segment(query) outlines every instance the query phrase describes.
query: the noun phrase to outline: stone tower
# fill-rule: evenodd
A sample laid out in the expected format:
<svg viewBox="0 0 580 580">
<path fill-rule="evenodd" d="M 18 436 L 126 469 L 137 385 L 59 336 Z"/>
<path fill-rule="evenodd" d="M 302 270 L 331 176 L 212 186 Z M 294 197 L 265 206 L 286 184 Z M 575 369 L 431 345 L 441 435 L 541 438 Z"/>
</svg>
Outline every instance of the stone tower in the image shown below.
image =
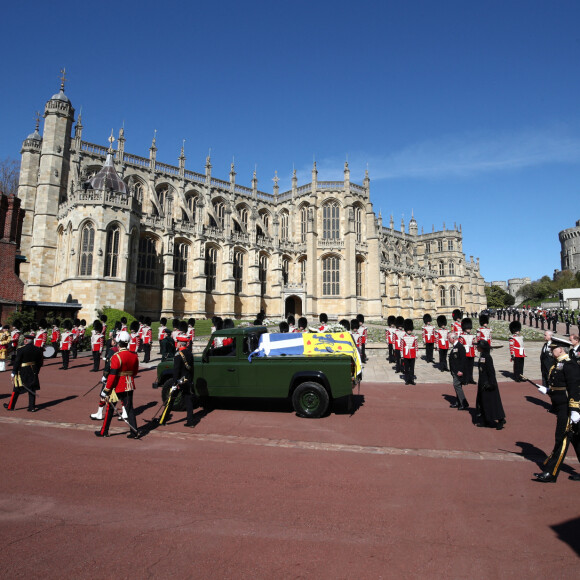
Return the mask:
<svg viewBox="0 0 580 580">
<path fill-rule="evenodd" d="M 30 140 L 26 140 L 23 149 L 23 163 L 28 163 L 29 167 L 22 167 L 21 175 L 28 175 L 28 183 L 21 184 L 18 195 L 25 200 L 24 210 L 34 210 L 26 212 L 25 223 L 23 229 L 23 250 L 27 251 L 28 261 L 35 265 L 27 273 L 27 287 L 25 292 L 27 300 L 50 302 L 52 298 L 52 290 L 56 268 L 57 224 L 57 217 L 59 202 L 66 197 L 66 190 L 69 176 L 71 131 L 74 118 L 74 109 L 64 91 L 64 73 L 63 75 L 60 92 L 52 96 L 45 106 L 43 135 L 38 163 L 36 195 L 32 201 L 31 175 L 37 154 L 26 145 Z"/>
</svg>

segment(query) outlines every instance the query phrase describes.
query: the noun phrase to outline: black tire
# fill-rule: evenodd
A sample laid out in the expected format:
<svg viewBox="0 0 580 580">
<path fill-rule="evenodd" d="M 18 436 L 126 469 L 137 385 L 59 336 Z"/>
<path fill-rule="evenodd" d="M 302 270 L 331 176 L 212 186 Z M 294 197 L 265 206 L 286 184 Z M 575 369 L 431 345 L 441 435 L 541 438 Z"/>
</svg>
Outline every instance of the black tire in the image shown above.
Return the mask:
<svg viewBox="0 0 580 580">
<path fill-rule="evenodd" d="M 173 385 L 173 378 L 169 377 L 161 383 L 162 395 L 162 400 L 164 404 L 168 400 L 170 390 Z M 172 411 L 185 411 L 185 406 L 182 398 L 182 394 L 179 389 L 174 400 L 172 407 Z"/>
<path fill-rule="evenodd" d="M 292 402 L 294 410 L 299 416 L 307 418 L 320 418 L 325 414 L 329 406 L 329 395 L 325 388 L 319 384 L 314 382 L 304 382 L 295 389 L 292 395 Z"/>
</svg>

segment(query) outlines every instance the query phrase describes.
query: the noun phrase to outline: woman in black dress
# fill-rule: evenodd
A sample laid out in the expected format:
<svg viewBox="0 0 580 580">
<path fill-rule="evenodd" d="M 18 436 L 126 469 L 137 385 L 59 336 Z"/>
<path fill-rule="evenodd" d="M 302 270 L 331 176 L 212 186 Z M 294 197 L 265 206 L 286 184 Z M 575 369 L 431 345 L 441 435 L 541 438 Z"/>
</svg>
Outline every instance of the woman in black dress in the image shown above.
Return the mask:
<svg viewBox="0 0 580 580">
<path fill-rule="evenodd" d="M 498 430 L 502 429 L 506 422 L 505 415 L 497 383 L 493 361 L 490 351 L 490 346 L 488 342 L 484 340 L 480 340 L 477 344 L 477 350 L 480 354 L 479 363 L 479 371 L 478 388 L 476 406 L 481 416 L 481 422 L 475 425 L 478 427 L 494 427 Z"/>
</svg>

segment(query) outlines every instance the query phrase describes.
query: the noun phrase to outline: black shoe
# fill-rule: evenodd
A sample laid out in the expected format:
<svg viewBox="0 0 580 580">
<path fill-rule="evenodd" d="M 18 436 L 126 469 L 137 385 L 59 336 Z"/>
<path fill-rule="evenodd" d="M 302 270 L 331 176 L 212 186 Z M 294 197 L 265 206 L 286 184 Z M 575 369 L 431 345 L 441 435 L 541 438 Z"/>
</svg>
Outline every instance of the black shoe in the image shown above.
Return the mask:
<svg viewBox="0 0 580 580">
<path fill-rule="evenodd" d="M 501 430 L 503 429 L 505 424 L 506 424 L 506 420 L 504 419 L 502 419 L 498 421 L 495 428 L 497 429 L 495 430 Z"/>
<path fill-rule="evenodd" d="M 37 408 L 35 407 L 31 407 L 33 408 L 29 408 L 28 407 L 27 412 L 31 412 L 32 413 L 37 411 Z"/>
<path fill-rule="evenodd" d="M 109 433 L 108 432 L 103 434 L 101 431 L 96 431 L 94 432 L 95 436 L 100 437 L 109 437 Z"/>
<path fill-rule="evenodd" d="M 458 407 L 458 410 L 462 410 L 467 411 L 469 409 L 469 405 L 468 405 L 467 401 L 465 401 L 462 406 Z"/>
<path fill-rule="evenodd" d="M 195 425 L 194 422 L 190 421 L 188 421 L 183 425 L 186 427 L 192 428 L 196 426 Z"/>
<path fill-rule="evenodd" d="M 493 426 L 487 423 L 478 423 L 474 426 L 481 428 L 489 428 Z"/>
<path fill-rule="evenodd" d="M 458 408 L 460 406 L 458 401 L 454 403 L 450 404 L 450 408 Z"/>
<path fill-rule="evenodd" d="M 548 472 L 538 474 L 534 474 L 536 478 L 535 480 L 539 482 L 546 483 L 556 483 L 557 480 L 558 479 Z"/>
<path fill-rule="evenodd" d="M 411 381 L 410 384 L 415 386 L 416 384 L 416 382 L 415 381 Z"/>
<path fill-rule="evenodd" d="M 127 438 L 132 439 L 138 439 L 140 438 L 140 434 L 139 432 L 135 433 L 131 431 L 127 436 Z"/>
<path fill-rule="evenodd" d="M 570 476 L 569 475 L 569 479 L 575 481 L 580 481 L 580 474 L 574 474 Z"/>
<path fill-rule="evenodd" d="M 3 403 L 3 406 L 6 410 L 11 411 L 14 409 L 9 409 L 9 407 L 8 403 Z"/>
</svg>

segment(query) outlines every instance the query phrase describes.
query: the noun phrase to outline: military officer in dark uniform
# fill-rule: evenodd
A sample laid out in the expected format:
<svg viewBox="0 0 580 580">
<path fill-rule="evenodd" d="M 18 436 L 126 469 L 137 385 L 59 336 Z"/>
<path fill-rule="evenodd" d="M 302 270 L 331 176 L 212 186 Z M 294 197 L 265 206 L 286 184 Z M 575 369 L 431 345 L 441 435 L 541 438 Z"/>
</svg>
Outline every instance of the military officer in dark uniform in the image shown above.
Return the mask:
<svg viewBox="0 0 580 580">
<path fill-rule="evenodd" d="M 557 478 L 571 441 L 577 456 L 580 460 L 580 436 L 578 430 L 578 424 L 580 420 L 580 366 L 569 358 L 564 348 L 572 345 L 566 341 L 552 337 L 550 346 L 554 359 L 554 363 L 550 370 L 548 382 L 549 387 L 537 386 L 541 393 L 550 395 L 553 411 L 557 417 L 555 436 L 555 444 L 552 452 L 543 463 L 544 472 L 534 474 L 537 481 L 544 483 L 556 482 Z M 571 479 L 580 480 L 580 475 L 574 475 Z"/>
<path fill-rule="evenodd" d="M 489 343 L 485 340 L 479 340 L 477 343 L 477 350 L 480 355 L 478 363 L 479 374 L 476 407 L 481 416 L 481 421 L 475 425 L 478 427 L 495 427 L 497 431 L 503 429 L 506 422 L 505 415 L 498 387 L 493 360 L 491 354 L 491 349 Z"/>
<path fill-rule="evenodd" d="M 449 343 L 450 347 L 449 356 L 449 367 L 453 380 L 453 384 L 457 397 L 457 401 L 449 406 L 461 410 L 467 410 L 469 406 L 463 391 L 463 387 L 467 365 L 466 360 L 466 353 L 464 345 L 459 342 L 457 333 L 451 332 L 449 335 Z"/>
<path fill-rule="evenodd" d="M 19 395 L 26 391 L 28 392 L 28 412 L 36 412 L 36 392 L 40 387 L 38 375 L 43 364 L 43 349 L 33 345 L 35 335 L 29 334 L 24 337 L 24 345 L 17 350 L 11 374 L 13 385 L 13 391 L 9 403 L 4 403 L 4 407 L 9 411 L 14 411 Z"/>
<path fill-rule="evenodd" d="M 554 359 L 552 355 L 552 351 L 550 347 L 551 341 L 553 335 L 552 331 L 548 330 L 544 332 L 545 342 L 541 349 L 540 358 L 540 363 L 542 375 L 542 380 L 543 386 L 548 387 L 548 382 L 549 372 L 551 368 L 554 363 Z"/>
</svg>

